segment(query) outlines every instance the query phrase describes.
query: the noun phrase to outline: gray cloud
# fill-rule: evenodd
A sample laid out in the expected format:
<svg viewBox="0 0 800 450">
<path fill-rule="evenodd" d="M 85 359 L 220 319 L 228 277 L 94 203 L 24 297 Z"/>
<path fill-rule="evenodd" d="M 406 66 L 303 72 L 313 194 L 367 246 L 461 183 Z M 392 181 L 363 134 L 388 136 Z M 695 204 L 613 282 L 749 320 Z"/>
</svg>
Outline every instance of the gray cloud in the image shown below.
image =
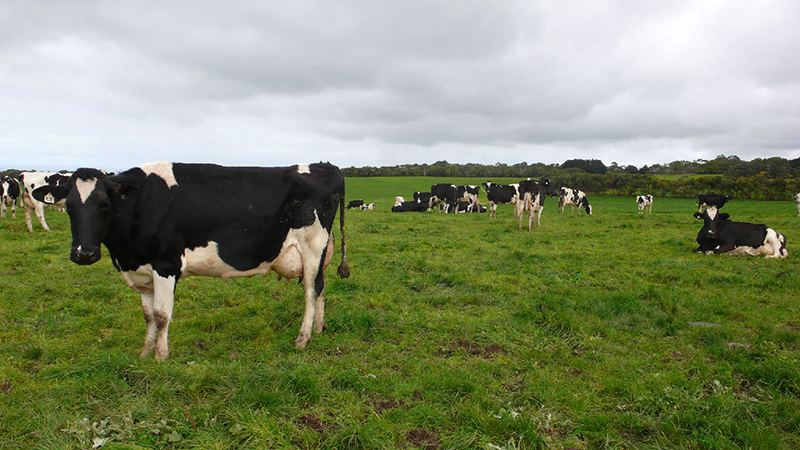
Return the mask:
<svg viewBox="0 0 800 450">
<path fill-rule="evenodd" d="M 800 63 L 794 55 L 800 35 L 792 20 L 800 15 L 797 2 L 655 2 L 587 1 L 566 2 L 360 2 L 6 2 L 0 6 L 0 153 L 9 168 L 67 168 L 92 165 L 118 170 L 152 160 L 207 161 L 228 164 L 276 165 L 327 159 L 340 165 L 386 165 L 417 162 L 561 162 L 570 158 L 592 158 L 638 165 L 737 154 L 741 157 L 800 156 Z"/>
</svg>

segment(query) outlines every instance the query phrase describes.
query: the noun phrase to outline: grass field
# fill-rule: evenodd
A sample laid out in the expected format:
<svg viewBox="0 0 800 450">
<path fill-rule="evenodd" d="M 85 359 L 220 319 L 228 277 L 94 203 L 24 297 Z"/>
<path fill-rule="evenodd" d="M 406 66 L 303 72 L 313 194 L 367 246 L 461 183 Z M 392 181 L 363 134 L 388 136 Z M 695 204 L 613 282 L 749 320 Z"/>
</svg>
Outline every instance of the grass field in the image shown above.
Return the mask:
<svg viewBox="0 0 800 450">
<path fill-rule="evenodd" d="M 24 218 L 0 220 L 0 448 L 75 449 L 179 449 L 298 448 L 345 449 L 800 449 L 800 288 L 797 281 L 800 223 L 794 203 L 733 201 L 724 207 L 734 220 L 764 222 L 788 237 L 789 259 L 783 260 L 693 254 L 699 223 L 692 200 L 655 199 L 652 215 L 639 216 L 633 198 L 589 197 L 596 214 L 557 214 L 555 199 L 547 199 L 540 229 L 519 232 L 510 206 L 501 206 L 496 221 L 484 214 L 390 213 L 394 197 L 430 188 L 432 178 L 348 178 L 348 197 L 377 203 L 377 211 L 347 211 L 349 280 L 336 279 L 335 266 L 328 269 L 326 330 L 301 350 L 293 348 L 303 312 L 302 287 L 277 281 L 275 276 L 228 280 L 192 278 L 179 281 L 170 338 L 171 359 L 163 363 L 138 358 L 145 332 L 139 299 L 115 271 L 107 255 L 92 267 L 69 263 L 69 223 L 66 214 L 46 212 L 52 232 L 25 232 Z M 457 183 L 486 180 L 446 180 Z"/>
</svg>

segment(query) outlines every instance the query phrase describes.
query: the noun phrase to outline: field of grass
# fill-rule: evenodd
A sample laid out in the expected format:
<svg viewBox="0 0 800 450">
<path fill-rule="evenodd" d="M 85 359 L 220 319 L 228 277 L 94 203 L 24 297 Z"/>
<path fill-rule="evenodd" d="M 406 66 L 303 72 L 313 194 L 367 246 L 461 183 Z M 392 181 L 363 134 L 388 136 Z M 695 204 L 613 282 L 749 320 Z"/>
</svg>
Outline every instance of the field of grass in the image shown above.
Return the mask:
<svg viewBox="0 0 800 450">
<path fill-rule="evenodd" d="M 171 358 L 163 363 L 138 358 L 145 332 L 139 297 L 125 285 L 106 255 L 92 267 L 69 263 L 70 232 L 66 214 L 46 212 L 52 232 L 26 232 L 23 218 L 0 220 L 0 449 L 54 449 L 236 449 L 240 448 L 385 449 L 800 449 L 800 288 L 797 277 L 800 252 L 800 220 L 793 202 L 732 202 L 724 207 L 734 220 L 764 222 L 788 237 L 788 260 L 694 254 L 699 227 L 692 200 L 655 199 L 652 215 L 639 216 L 633 198 L 589 197 L 596 214 L 557 214 L 555 199 L 547 198 L 540 228 L 519 232 L 510 206 L 501 206 L 496 221 L 483 214 L 389 213 L 394 197 L 430 188 L 432 178 L 348 178 L 348 197 L 377 203 L 377 211 L 347 211 L 347 240 L 351 279 L 336 279 L 335 266 L 328 269 L 326 330 L 301 350 L 293 348 L 304 309 L 301 286 L 278 282 L 275 276 L 228 280 L 193 277 L 179 281 L 170 336 Z"/>
</svg>

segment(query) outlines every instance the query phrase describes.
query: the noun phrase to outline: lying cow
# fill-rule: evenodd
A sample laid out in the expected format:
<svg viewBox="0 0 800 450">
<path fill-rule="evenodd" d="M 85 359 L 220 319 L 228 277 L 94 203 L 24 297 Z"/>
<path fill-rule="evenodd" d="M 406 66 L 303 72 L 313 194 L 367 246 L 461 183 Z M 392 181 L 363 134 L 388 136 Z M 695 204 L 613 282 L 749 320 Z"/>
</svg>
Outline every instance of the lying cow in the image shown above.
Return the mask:
<svg viewBox="0 0 800 450">
<path fill-rule="evenodd" d="M 509 204 L 516 205 L 516 203 L 519 198 L 519 184 L 515 184 L 505 185 L 492 183 L 491 181 L 488 181 L 482 185 L 485 187 L 487 199 L 489 202 L 489 206 L 490 218 L 496 218 L 496 211 L 499 204 Z M 515 207 L 515 218 L 517 217 Z"/>
<path fill-rule="evenodd" d="M 654 197 L 651 195 L 641 195 L 636 197 L 636 201 L 638 205 L 639 214 L 643 214 L 646 211 L 649 215 L 652 211 L 652 206 Z"/>
<path fill-rule="evenodd" d="M 396 202 L 394 206 L 391 209 L 392 212 L 426 212 L 428 209 L 428 205 L 426 204 L 414 201 L 405 202 L 404 200 L 400 202 Z"/>
<path fill-rule="evenodd" d="M 44 209 L 45 203 L 32 197 L 31 192 L 40 187 L 45 186 L 58 186 L 66 184 L 69 179 L 71 174 L 64 174 L 53 172 L 22 172 L 19 179 L 22 192 L 22 200 L 26 207 L 25 212 L 27 228 L 29 232 L 33 232 L 33 226 L 32 222 L 31 211 L 34 212 L 44 230 L 50 231 L 44 216 Z M 64 207 L 64 199 L 60 201 L 54 202 L 48 202 L 59 207 Z"/>
<path fill-rule="evenodd" d="M 589 204 L 588 199 L 583 191 L 566 187 L 562 187 L 559 192 L 559 213 L 563 213 L 565 206 L 572 206 L 571 212 L 574 213 L 575 207 L 578 206 L 578 211 L 580 214 L 580 208 L 584 208 L 588 215 L 592 215 L 592 208 Z"/>
<path fill-rule="evenodd" d="M 360 208 L 363 204 L 364 206 L 364 202 L 361 198 L 357 200 L 353 200 L 349 202 L 346 208 L 347 209 L 355 209 Z"/>
<path fill-rule="evenodd" d="M 430 209 L 431 200 L 432 194 L 431 192 L 414 192 L 413 195 L 414 201 L 428 205 L 428 209 Z"/>
<path fill-rule="evenodd" d="M 105 245 L 115 266 L 129 286 L 140 294 L 147 328 L 142 357 L 154 351 L 159 362 L 169 357 L 168 330 L 173 314 L 174 293 L 178 280 L 193 275 L 229 278 L 276 272 L 287 279 L 302 277 L 305 289 L 305 313 L 295 346 L 304 348 L 313 330 L 318 333 L 324 328 L 324 270 L 331 259 L 334 245 L 332 229 L 338 206 L 340 210 L 340 229 L 342 236 L 342 260 L 338 274 L 344 278 L 350 276 L 345 256 L 344 229 L 344 179 L 338 167 L 325 163 L 274 168 L 226 167 L 209 164 L 187 164 L 159 162 L 143 165 L 110 177 L 95 169 L 81 168 L 62 186 L 37 188 L 32 195 L 39 201 L 66 201 L 72 232 L 71 261 L 83 265 L 93 264 L 101 258 L 101 244 Z"/>
<path fill-rule="evenodd" d="M 466 213 L 483 213 L 487 211 L 487 208 L 479 204 L 473 203 L 458 203 L 455 212 L 459 214 Z"/>
<path fill-rule="evenodd" d="M 370 203 L 368 204 L 364 204 L 360 205 L 360 209 L 363 210 L 374 210 L 375 208 L 375 203 Z"/>
<path fill-rule="evenodd" d="M 20 194 L 20 186 L 18 180 L 12 177 L 4 176 L 0 181 L 0 185 L 2 188 L 2 193 L 0 199 L 0 217 L 6 218 L 7 207 L 11 206 L 12 218 L 16 219 L 16 204 Z"/>
<path fill-rule="evenodd" d="M 702 212 L 704 207 L 715 207 L 718 209 L 722 207 L 732 198 L 728 195 L 712 194 L 700 194 L 697 196 L 698 202 L 698 212 Z"/>
<path fill-rule="evenodd" d="M 720 213 L 716 207 L 710 206 L 702 213 L 698 212 L 694 213 L 694 217 L 705 222 L 699 232 L 696 239 L 699 245 L 695 251 L 699 253 L 714 254 L 728 253 L 734 255 L 741 255 L 745 254 L 753 256 L 763 255 L 767 258 L 785 258 L 789 255 L 786 246 L 786 237 L 763 224 L 756 224 L 730 221 L 728 213 Z"/>
</svg>

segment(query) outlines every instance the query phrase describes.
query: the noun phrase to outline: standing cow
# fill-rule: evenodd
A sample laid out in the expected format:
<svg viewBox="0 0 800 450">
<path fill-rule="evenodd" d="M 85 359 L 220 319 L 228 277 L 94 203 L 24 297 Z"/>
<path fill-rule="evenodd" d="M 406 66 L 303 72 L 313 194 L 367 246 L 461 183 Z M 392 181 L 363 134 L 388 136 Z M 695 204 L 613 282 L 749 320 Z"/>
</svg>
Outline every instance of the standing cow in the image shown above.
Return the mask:
<svg viewBox="0 0 800 450">
<path fill-rule="evenodd" d="M 519 219 L 519 230 L 522 230 L 523 217 L 525 211 L 529 211 L 528 227 L 528 231 L 531 230 L 534 216 L 536 220 L 536 226 L 540 227 L 540 219 L 544 206 L 544 202 L 547 195 L 555 197 L 556 193 L 552 186 L 550 181 L 546 179 L 541 181 L 528 179 L 519 183 L 519 199 L 516 203 L 516 208 Z"/>
<path fill-rule="evenodd" d="M 698 212 L 694 213 L 694 217 L 704 222 L 702 227 L 698 234 L 696 239 L 699 245 L 695 251 L 699 253 L 714 254 L 728 253 L 734 255 L 749 255 L 754 256 L 763 255 L 767 258 L 787 258 L 786 237 L 763 224 L 756 224 L 730 221 L 728 213 L 720 213 L 716 207 L 710 206 L 702 213 Z"/>
<path fill-rule="evenodd" d="M 795 199 L 798 211 L 798 216 L 800 216 L 800 193 L 799 193 L 795 195 Z"/>
<path fill-rule="evenodd" d="M 0 181 L 0 185 L 2 188 L 2 193 L 0 199 L 0 217 L 6 218 L 7 207 L 10 206 L 12 213 L 12 218 L 16 219 L 16 204 L 20 194 L 20 186 L 18 180 L 12 177 L 4 176 Z"/>
<path fill-rule="evenodd" d="M 455 209 L 458 197 L 457 192 L 458 191 L 456 186 L 448 183 L 439 183 L 431 186 L 431 192 L 430 207 L 442 204 L 444 204 L 444 212 L 447 214 L 451 209 Z M 439 210 L 441 213 L 441 205 Z"/>
<path fill-rule="evenodd" d="M 588 199 L 583 191 L 566 187 L 562 187 L 559 192 L 559 213 L 563 213 L 564 207 L 568 205 L 572 207 L 571 212 L 574 213 L 575 207 L 578 206 L 578 211 L 580 214 L 580 208 L 584 208 L 588 215 L 592 215 L 592 208 L 589 204 Z"/>
<path fill-rule="evenodd" d="M 649 215 L 652 211 L 652 206 L 654 198 L 652 195 L 641 195 L 636 197 L 636 201 L 638 206 L 639 214 L 642 214 L 646 211 Z"/>
<path fill-rule="evenodd" d="M 313 330 L 318 333 L 324 328 L 324 270 L 331 259 L 334 245 L 332 229 L 338 206 L 342 239 L 342 260 L 338 274 L 345 279 L 350 274 L 346 262 L 344 237 L 345 183 L 338 167 L 325 163 L 275 168 L 229 167 L 207 164 L 187 164 L 159 162 L 143 165 L 110 177 L 94 169 L 78 169 L 65 186 L 38 188 L 33 194 L 37 200 L 66 201 L 72 229 L 71 261 L 84 265 L 93 264 L 101 258 L 101 244 L 105 245 L 115 266 L 129 286 L 140 294 L 147 328 L 142 357 L 154 351 L 158 361 L 168 358 L 168 328 L 173 315 L 174 292 L 178 280 L 193 275 L 230 278 L 275 272 L 288 279 L 302 276 L 305 290 L 305 312 L 295 346 L 304 348 Z"/>
<path fill-rule="evenodd" d="M 496 218 L 496 211 L 499 204 L 511 204 L 515 206 L 515 218 L 517 217 L 516 210 L 516 204 L 519 197 L 519 184 L 509 184 L 511 185 L 496 184 L 488 181 L 482 185 L 485 187 L 487 199 L 489 202 L 489 206 L 490 218 Z"/>
<path fill-rule="evenodd" d="M 38 219 L 44 230 L 50 231 L 44 216 L 44 209 L 45 203 L 32 197 L 31 193 L 36 189 L 43 186 L 58 186 L 66 184 L 72 173 L 63 174 L 54 172 L 22 172 L 19 179 L 22 193 L 22 200 L 26 207 L 25 212 L 27 228 L 29 232 L 33 232 L 33 227 L 31 213 L 32 210 Z M 63 208 L 64 202 L 62 198 L 61 201 L 53 202 L 47 202 Z"/>
</svg>

